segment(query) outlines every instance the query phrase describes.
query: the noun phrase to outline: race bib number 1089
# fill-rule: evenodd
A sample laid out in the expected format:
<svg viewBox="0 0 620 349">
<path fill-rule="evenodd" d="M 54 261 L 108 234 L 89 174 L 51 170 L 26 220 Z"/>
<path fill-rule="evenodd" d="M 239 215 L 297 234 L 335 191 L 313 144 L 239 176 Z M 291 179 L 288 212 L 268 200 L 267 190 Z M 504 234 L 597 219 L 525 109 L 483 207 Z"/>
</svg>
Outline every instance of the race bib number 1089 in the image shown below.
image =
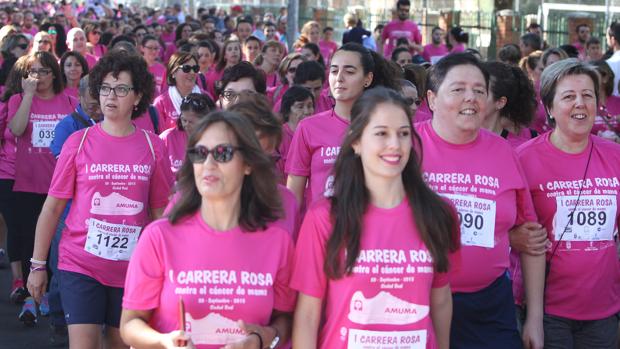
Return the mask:
<svg viewBox="0 0 620 349">
<path fill-rule="evenodd" d="M 616 196 L 611 195 L 585 195 L 580 197 L 577 203 L 578 196 L 561 196 L 556 198 L 556 214 L 554 218 L 553 226 L 555 239 L 559 240 L 562 235 L 562 241 L 609 241 L 613 239 L 617 208 Z"/>
</svg>

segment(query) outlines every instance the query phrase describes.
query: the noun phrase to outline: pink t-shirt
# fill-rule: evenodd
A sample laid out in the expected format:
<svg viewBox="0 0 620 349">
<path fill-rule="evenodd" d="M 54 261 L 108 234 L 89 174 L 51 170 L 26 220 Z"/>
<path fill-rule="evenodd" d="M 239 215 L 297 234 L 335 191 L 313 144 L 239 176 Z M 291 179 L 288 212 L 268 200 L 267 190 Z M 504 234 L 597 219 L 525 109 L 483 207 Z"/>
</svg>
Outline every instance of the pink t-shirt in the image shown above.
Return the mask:
<svg viewBox="0 0 620 349">
<path fill-rule="evenodd" d="M 87 53 L 86 54 L 84 57 L 86 59 L 89 71 L 93 69 L 93 68 L 96 64 L 99 58 L 93 54 Z"/>
<path fill-rule="evenodd" d="M 278 85 L 279 84 L 279 80 L 277 71 L 273 71 L 275 72 L 269 73 L 270 74 L 265 73 L 266 85 L 267 88 L 274 87 Z"/>
<path fill-rule="evenodd" d="M 550 127 L 547 122 L 547 115 L 546 110 L 542 102 L 540 95 L 540 82 L 534 84 L 537 99 L 538 103 L 536 111 L 534 118 L 530 127 L 535 130 L 539 133 L 544 133 L 550 130 Z"/>
<path fill-rule="evenodd" d="M 226 344 L 246 337 L 236 323 L 241 319 L 247 323 L 265 326 L 269 324 L 273 310 L 292 312 L 295 305 L 295 293 L 288 285 L 291 276 L 294 248 L 289 234 L 282 229 L 272 226 L 263 231 L 245 232 L 239 227 L 226 231 L 218 231 L 208 226 L 198 212 L 181 219 L 175 226 L 163 219 L 152 223 L 146 228 L 129 265 L 123 299 L 123 308 L 137 310 L 154 310 L 149 323 L 155 330 L 164 333 L 179 329 L 179 299 L 183 299 L 185 309 L 186 329 L 198 349 L 220 348 Z"/>
<path fill-rule="evenodd" d="M 426 121 L 432 119 L 433 115 L 427 103 L 426 99 L 423 99 L 422 103 L 421 104 L 418 108 L 414 116 L 414 122 L 417 123 Z"/>
<path fill-rule="evenodd" d="M 280 106 L 281 104 L 281 100 L 286 91 L 288 90 L 289 86 L 288 84 L 280 84 L 280 85 L 273 87 L 268 87 L 266 91 L 266 95 L 267 95 L 269 101 L 271 101 L 275 111 L 279 111 Z"/>
<path fill-rule="evenodd" d="M 56 161 L 49 148 L 54 136 L 54 131 L 58 122 L 74 111 L 79 102 L 72 97 L 61 93 L 46 101 L 36 96 L 33 97 L 28 124 L 22 135 L 16 138 L 15 184 L 13 190 L 20 192 L 27 192 L 47 195 Z M 17 94 L 10 98 L 8 104 L 8 124 L 14 117 L 22 101 L 22 94 Z"/>
<path fill-rule="evenodd" d="M 607 98 L 606 105 L 601 105 L 598 110 L 593 127 L 592 128 L 591 133 L 596 135 L 600 135 L 604 132 L 608 132 L 611 131 L 616 132 L 620 132 L 620 123 L 618 122 L 618 118 L 620 115 L 620 102 L 620 97 L 616 96 L 611 96 Z"/>
<path fill-rule="evenodd" d="M 325 62 L 326 67 L 329 67 L 329 63 L 331 60 L 331 58 L 338 48 L 338 44 L 332 41 L 330 41 L 320 40 L 319 45 L 320 52 Z"/>
<path fill-rule="evenodd" d="M 187 143 L 188 139 L 186 131 L 180 130 L 176 127 L 165 130 L 161 133 L 160 137 L 163 141 L 167 149 L 168 154 L 171 166 L 171 170 L 175 175 L 181 167 L 185 158 L 186 151 L 187 147 Z"/>
<path fill-rule="evenodd" d="M 206 74 L 207 86 L 207 91 L 214 99 L 216 96 L 215 86 L 216 82 L 221 80 L 224 72 L 224 68 L 220 71 L 215 70 L 217 69 L 212 69 Z"/>
<path fill-rule="evenodd" d="M 8 116 L 8 104 L 0 102 L 0 135 L 1 139 L 0 144 L 0 179 L 15 179 L 15 168 L 16 146 L 15 138 L 8 126 L 7 118 Z"/>
<path fill-rule="evenodd" d="M 448 274 L 435 272 L 430 254 L 418 232 L 407 199 L 392 209 L 382 209 L 370 205 L 363 217 L 359 254 L 352 273 L 336 280 L 329 279 L 324 271 L 327 243 L 333 230 L 329 201 L 324 199 L 315 204 L 307 213 L 301 228 L 298 245 L 303 247 L 296 250 L 294 273 L 291 282 L 291 287 L 306 295 L 322 299 L 324 305 L 323 316 L 324 322 L 320 328 L 317 348 L 325 349 L 350 348 L 437 348 L 430 313 L 431 289 L 448 286 Z"/>
<path fill-rule="evenodd" d="M 518 134 L 517 134 L 507 131 L 507 137 L 505 137 L 505 138 L 512 147 L 513 148 L 517 148 L 517 147 L 533 138 L 532 135 L 532 130 L 528 128 L 524 127 L 523 126 Z"/>
<path fill-rule="evenodd" d="M 394 49 L 397 39 L 402 37 L 407 38 L 410 42 L 414 42 L 417 44 L 421 44 L 422 38 L 420 31 L 417 24 L 410 20 L 400 21 L 402 20 L 396 19 L 388 23 L 385 27 L 382 33 L 382 39 L 386 42 L 384 48 L 384 57 L 391 57 L 392 52 Z"/>
<path fill-rule="evenodd" d="M 315 102 L 315 113 L 319 113 L 331 110 L 334 106 L 335 105 L 335 101 L 333 99 L 330 95 L 329 87 L 323 89 L 319 97 Z"/>
<path fill-rule="evenodd" d="M 98 44 L 91 49 L 93 55 L 100 58 L 101 57 L 107 52 L 107 47 L 101 44 Z"/>
<path fill-rule="evenodd" d="M 65 94 L 74 98 L 79 101 L 79 91 L 78 87 L 65 87 L 64 92 L 63 90 L 64 94 Z"/>
<path fill-rule="evenodd" d="M 138 117 L 132 120 L 134 125 L 139 128 L 147 131 L 152 133 L 156 133 L 152 119 L 149 110 L 148 110 Z M 158 121 L 158 130 L 160 134 L 165 127 L 164 121 L 161 114 L 158 111 L 157 115 Z"/>
<path fill-rule="evenodd" d="M 462 43 L 458 43 L 454 45 L 451 50 L 450 53 L 459 53 L 464 52 L 466 48 L 464 44 Z"/>
<path fill-rule="evenodd" d="M 453 144 L 444 140 L 435 132 L 429 120 L 415 126 L 422 140 L 423 158 L 423 173 L 425 181 L 437 193 L 450 199 L 458 211 L 461 222 L 461 243 L 462 267 L 450 275 L 452 292 L 476 292 L 488 286 L 509 268 L 509 245 L 508 230 L 527 221 L 537 221 L 532 202 L 523 173 L 514 151 L 508 143 L 500 137 L 484 129 L 480 130 L 477 139 L 467 144 Z"/>
<path fill-rule="evenodd" d="M 278 152 L 280 155 L 280 159 L 276 163 L 276 167 L 279 173 L 280 173 L 284 176 L 284 180 L 286 183 L 286 163 L 288 158 L 288 154 L 294 134 L 294 130 L 293 132 L 288 124 L 289 123 L 284 123 L 282 127 L 282 135 L 280 144 L 278 148 Z"/>
<path fill-rule="evenodd" d="M 161 64 L 157 62 L 147 68 L 153 75 L 155 82 L 155 97 L 159 96 L 161 93 L 162 89 L 161 89 L 163 84 L 166 71 L 166 68 Z"/>
<path fill-rule="evenodd" d="M 544 225 L 553 244 L 551 251 L 547 251 L 547 261 L 556 245 L 557 249 L 551 261 L 550 272 L 547 279 L 545 295 L 545 313 L 575 320 L 599 320 L 620 312 L 620 263 L 614 238 L 620 216 L 617 206 L 620 195 L 620 145 L 591 135 L 588 148 L 578 154 L 569 154 L 558 149 L 549 140 L 551 131 L 519 147 L 517 151 L 526 176 L 540 223 Z M 564 233 L 558 247 L 558 239 Z"/>
<path fill-rule="evenodd" d="M 48 195 L 63 199 L 73 199 L 59 247 L 59 269 L 88 275 L 106 286 L 123 287 L 128 262 L 143 227 L 150 222 L 149 210 L 166 207 L 173 180 L 164 143 L 154 134 L 137 129 L 131 135 L 124 137 L 111 136 L 102 130 L 101 123 L 87 129 L 76 132 L 68 138 L 59 157 Z"/>
<path fill-rule="evenodd" d="M 310 207 L 311 203 L 323 197 L 328 197 L 332 195 L 334 178 L 332 174 L 332 170 L 348 127 L 350 122 L 338 116 L 334 111 L 330 110 L 322 113 L 316 114 L 300 121 L 293 137 L 287 157 L 285 170 L 287 174 L 308 177 L 308 189 L 305 196 L 306 207 Z"/>
<path fill-rule="evenodd" d="M 441 44 L 438 46 L 431 44 L 426 44 L 422 53 L 424 60 L 434 65 L 437 61 L 450 52 L 445 44 Z"/>
</svg>

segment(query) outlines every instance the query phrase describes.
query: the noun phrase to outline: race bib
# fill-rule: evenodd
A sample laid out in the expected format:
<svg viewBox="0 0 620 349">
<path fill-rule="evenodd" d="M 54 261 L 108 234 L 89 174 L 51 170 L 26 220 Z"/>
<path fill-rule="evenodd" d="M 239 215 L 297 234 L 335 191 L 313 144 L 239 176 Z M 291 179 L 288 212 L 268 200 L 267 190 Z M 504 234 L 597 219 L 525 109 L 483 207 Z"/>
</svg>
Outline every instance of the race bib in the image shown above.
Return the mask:
<svg viewBox="0 0 620 349">
<path fill-rule="evenodd" d="M 562 241 L 608 241 L 613 240 L 614 229 L 617 209 L 616 197 L 612 195 L 582 195 L 577 204 L 578 196 L 564 196 L 556 197 L 556 202 L 557 208 L 553 223 L 555 240 L 559 240 L 562 235 Z"/>
<path fill-rule="evenodd" d="M 90 218 L 86 242 L 84 249 L 88 252 L 99 257 L 109 260 L 118 261 L 128 261 L 137 244 L 139 235 L 142 227 L 110 223 L 92 218 Z"/>
<path fill-rule="evenodd" d="M 405 331 L 374 331 L 351 329 L 350 328 L 348 336 L 348 342 L 347 349 L 392 349 L 396 348 L 401 349 L 426 349 L 427 335 L 427 330 Z"/>
<path fill-rule="evenodd" d="M 494 248 L 494 242 L 495 223 L 496 211 L 496 201 L 469 196 L 454 194 L 440 194 L 450 199 L 456 208 L 460 224 L 461 236 L 461 244 L 468 246 L 475 246 L 489 248 Z"/>
<path fill-rule="evenodd" d="M 32 147 L 49 147 L 55 135 L 55 128 L 59 121 L 33 121 L 32 142 Z"/>
</svg>

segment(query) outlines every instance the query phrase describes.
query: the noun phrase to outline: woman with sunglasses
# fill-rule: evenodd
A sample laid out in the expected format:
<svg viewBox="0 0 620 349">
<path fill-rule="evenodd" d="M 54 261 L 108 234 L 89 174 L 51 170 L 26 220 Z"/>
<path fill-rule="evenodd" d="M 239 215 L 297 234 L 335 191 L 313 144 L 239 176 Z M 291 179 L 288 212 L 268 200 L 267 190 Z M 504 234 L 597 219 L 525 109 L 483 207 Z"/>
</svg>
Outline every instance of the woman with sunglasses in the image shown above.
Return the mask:
<svg viewBox="0 0 620 349">
<path fill-rule="evenodd" d="M 155 135 L 135 127 L 131 121 L 146 110 L 153 93 L 153 80 L 143 59 L 135 55 L 115 50 L 102 57 L 89 76 L 90 94 L 100 102 L 104 120 L 92 127 L 75 132 L 66 140 L 57 163 L 48 195 L 38 221 L 36 239 L 28 288 L 35 298 L 39 301 L 47 283 L 47 274 L 42 272 L 56 225 L 68 199 L 73 199 L 60 242 L 59 259 L 60 292 L 69 332 L 70 348 L 97 348 L 105 340 L 106 346 L 112 348 L 124 348 L 119 331 L 122 293 L 127 266 L 141 231 L 149 222 L 160 217 L 167 202 L 173 180 L 164 143 Z"/>
<path fill-rule="evenodd" d="M 310 208 L 301 227 L 291 287 L 299 291 L 294 324 L 293 347 L 297 349 L 392 348 L 450 348 L 449 336 L 452 307 L 448 271 L 452 268 L 450 255 L 458 249 L 458 222 L 453 208 L 426 185 L 420 167 L 420 160 L 414 149 L 420 149 L 421 140 L 413 130 L 409 107 L 397 92 L 380 87 L 365 92 L 354 104 L 351 113 L 352 121 L 335 164 L 334 195 L 328 199 L 322 199 Z M 331 64 L 337 63 L 338 51 Z"/>
<path fill-rule="evenodd" d="M 293 244 L 288 232 L 273 223 L 282 215 L 282 206 L 273 172 L 271 159 L 262 149 L 249 122 L 236 113 L 218 111 L 210 114 L 198 124 L 189 141 L 186 159 L 180 171 L 178 184 L 181 197 L 167 218 L 155 222 L 147 227 L 141 237 L 131 261 L 126 279 L 121 329 L 124 342 L 135 348 L 149 347 L 228 348 L 272 348 L 287 342 L 290 337 L 291 313 L 294 307 L 295 295 L 288 286 L 292 266 Z"/>
<path fill-rule="evenodd" d="M 49 52 L 37 52 L 24 57 L 27 62 L 28 73 L 22 80 L 23 93 L 16 94 L 9 99 L 7 125 L 16 140 L 15 181 L 13 189 L 16 199 L 16 210 L 18 226 L 18 250 L 24 263 L 30 260 L 29 255 L 34 244 L 35 221 L 41 211 L 50 182 L 56 161 L 49 148 L 53 137 L 56 124 L 67 115 L 74 111 L 79 102 L 64 93 L 63 79 L 56 58 Z M 32 299 L 27 299 L 19 319 L 30 325 L 36 323 L 36 309 Z M 26 279 L 29 271 L 26 265 L 24 272 Z"/>
<path fill-rule="evenodd" d="M 61 56 L 68 50 L 66 42 L 66 33 L 64 28 L 62 25 L 54 23 L 46 23 L 41 26 L 41 31 L 44 31 L 48 33 L 51 39 L 52 43 L 52 50 L 57 57 Z"/>
<path fill-rule="evenodd" d="M 299 53 L 290 53 L 282 59 L 278 67 L 279 83 L 276 87 L 272 86 L 267 88 L 267 95 L 273 105 L 279 105 L 280 100 L 289 87 L 294 85 L 294 81 L 295 73 L 298 65 L 306 61 L 305 57 Z"/>
<path fill-rule="evenodd" d="M 55 54 L 53 50 L 53 45 L 51 37 L 46 31 L 40 31 L 35 35 L 33 39 L 33 43 L 29 52 L 29 53 L 42 52 L 47 52 L 52 53 L 54 56 Z"/>
<path fill-rule="evenodd" d="M 422 101 L 421 100 L 418 95 L 418 91 L 415 85 L 411 81 L 404 79 L 399 79 L 401 87 L 400 91 L 402 96 L 403 96 L 405 101 L 410 108 L 412 117 L 412 121 L 415 122 L 415 114 Z"/>
<path fill-rule="evenodd" d="M 18 58 L 22 57 L 23 55 L 27 54 L 27 49 L 29 45 L 29 40 L 22 34 L 14 34 L 6 39 L 3 46 L 0 48 L 2 56 L 2 62 L 0 66 L 0 86 L 4 86 L 5 82 L 10 71 L 15 64 Z"/>
<path fill-rule="evenodd" d="M 164 130 L 176 126 L 181 112 L 180 108 L 183 98 L 192 93 L 207 93 L 199 88 L 196 82 L 196 77 L 199 71 L 199 66 L 194 55 L 187 52 L 176 52 L 170 58 L 167 65 L 166 76 L 167 89 L 163 91 L 155 100 L 153 104 L 157 110 L 163 122 L 160 129 Z"/>
<path fill-rule="evenodd" d="M 361 96 L 366 89 L 376 86 L 383 86 L 397 90 L 399 86 L 397 80 L 398 72 L 395 67 L 378 54 L 356 43 L 348 43 L 339 48 L 332 58 L 329 77 L 329 85 L 336 104 L 333 109 L 316 114 L 303 120 L 299 123 L 292 140 L 286 163 L 287 186 L 295 195 L 302 207 L 308 207 L 315 201 L 323 197 L 332 196 L 334 180 L 332 169 L 347 129 L 350 123 L 351 109 L 356 100 Z"/>
<path fill-rule="evenodd" d="M 155 82 L 155 95 L 156 97 L 160 95 L 166 72 L 166 68 L 158 60 L 161 47 L 159 40 L 155 36 L 149 35 L 145 35 L 142 39 L 140 43 L 139 49 L 147 64 L 149 70 L 153 75 Z"/>
<path fill-rule="evenodd" d="M 215 104 L 207 95 L 191 93 L 183 99 L 180 107 L 181 113 L 177 121 L 177 126 L 174 128 L 170 128 L 161 133 L 160 137 L 163 141 L 168 151 L 172 172 L 176 174 L 181 167 L 184 159 L 187 146 L 187 141 L 197 124 L 211 111 L 215 109 Z"/>
<path fill-rule="evenodd" d="M 84 31 L 86 35 L 87 41 L 87 46 L 91 54 L 98 58 L 102 57 L 107 51 L 106 46 L 100 43 L 100 41 L 102 34 L 100 23 L 92 21 L 94 22 L 89 22 L 84 25 Z"/>
</svg>

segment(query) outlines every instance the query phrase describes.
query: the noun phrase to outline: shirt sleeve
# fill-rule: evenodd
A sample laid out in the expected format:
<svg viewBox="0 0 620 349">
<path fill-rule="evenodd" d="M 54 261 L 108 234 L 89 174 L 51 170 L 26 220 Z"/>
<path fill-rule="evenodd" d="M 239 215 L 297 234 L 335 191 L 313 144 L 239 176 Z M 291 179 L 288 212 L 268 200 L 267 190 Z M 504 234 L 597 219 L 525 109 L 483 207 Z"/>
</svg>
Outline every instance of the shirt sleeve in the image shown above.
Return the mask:
<svg viewBox="0 0 620 349">
<path fill-rule="evenodd" d="M 538 222 L 538 218 L 535 209 L 531 195 L 528 182 L 524 171 L 517 157 L 516 153 L 513 152 L 513 160 L 517 169 L 516 174 L 519 177 L 521 185 L 516 191 L 517 207 L 517 216 L 516 225 L 520 225 L 526 222 Z"/>
<path fill-rule="evenodd" d="M 163 246 L 155 234 L 161 229 L 161 224 L 151 224 L 146 227 L 139 240 L 130 260 L 126 277 L 123 299 L 123 308 L 137 310 L 149 310 L 158 308 L 160 304 L 160 296 L 164 281 L 164 266 L 160 255 Z"/>
<path fill-rule="evenodd" d="M 310 173 L 312 157 L 311 148 L 307 138 L 305 124 L 301 124 L 295 132 L 292 139 L 289 150 L 285 167 L 286 173 L 299 176 L 309 177 Z"/>
<path fill-rule="evenodd" d="M 154 171 L 150 181 L 149 196 L 149 206 L 152 208 L 164 208 L 168 203 L 171 193 L 171 189 L 174 182 L 174 176 L 171 170 L 171 166 L 167 150 L 162 141 L 154 134 L 147 133 L 148 136 L 152 138 L 152 142 L 155 149 L 156 158 Z"/>
<path fill-rule="evenodd" d="M 51 196 L 62 199 L 69 199 L 73 198 L 77 179 L 77 172 L 76 159 L 79 146 L 86 131 L 86 128 L 80 132 L 75 132 L 68 137 L 60 152 L 58 160 L 55 167 L 48 193 Z"/>
<path fill-rule="evenodd" d="M 326 250 L 327 238 L 331 232 L 331 225 L 329 222 L 329 211 L 326 207 L 321 205 L 313 208 L 307 213 L 300 230 L 294 262 L 293 275 L 291 282 L 291 287 L 296 290 L 304 294 L 314 297 L 322 299 L 325 295 L 328 280 L 323 268 L 326 255 Z"/>
<path fill-rule="evenodd" d="M 415 28 L 413 32 L 413 38 L 416 44 L 421 44 L 422 40 L 422 36 L 418 26 L 417 23 L 414 23 L 414 28 Z"/>
</svg>

